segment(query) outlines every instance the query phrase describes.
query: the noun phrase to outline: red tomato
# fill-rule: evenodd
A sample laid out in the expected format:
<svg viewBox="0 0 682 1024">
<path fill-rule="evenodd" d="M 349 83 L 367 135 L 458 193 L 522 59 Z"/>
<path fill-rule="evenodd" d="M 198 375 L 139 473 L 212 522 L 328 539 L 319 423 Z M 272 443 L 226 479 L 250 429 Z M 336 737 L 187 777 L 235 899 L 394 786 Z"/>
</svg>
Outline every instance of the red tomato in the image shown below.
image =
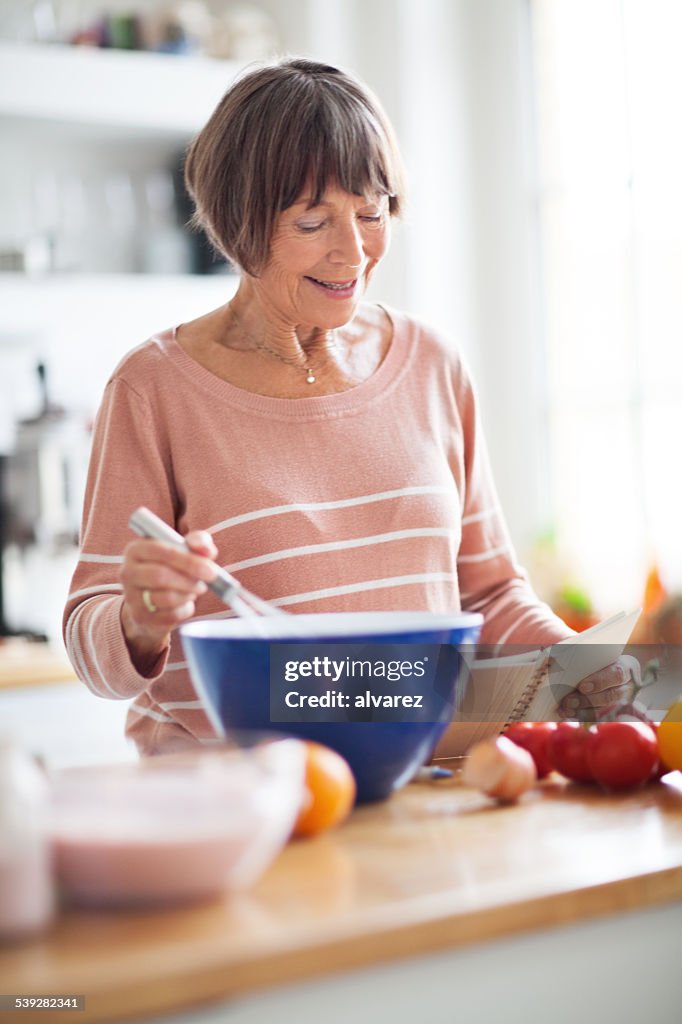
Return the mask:
<svg viewBox="0 0 682 1024">
<path fill-rule="evenodd" d="M 644 723 L 613 721 L 599 724 L 591 727 L 587 744 L 587 760 L 595 781 L 607 788 L 615 789 L 636 787 L 648 781 L 658 766 L 658 746 L 654 730 Z"/>
<path fill-rule="evenodd" d="M 550 737 L 557 729 L 557 724 L 553 722 L 514 722 L 506 730 L 504 734 L 510 740 L 530 753 L 535 763 L 538 778 L 544 778 L 549 774 L 553 767 L 549 757 L 548 744 Z"/>
<path fill-rule="evenodd" d="M 593 776 L 587 760 L 587 742 L 589 738 L 589 732 L 582 727 L 580 723 L 572 722 L 560 722 L 548 741 L 548 754 L 553 768 L 569 779 L 580 782 L 588 782 L 593 781 Z"/>
</svg>

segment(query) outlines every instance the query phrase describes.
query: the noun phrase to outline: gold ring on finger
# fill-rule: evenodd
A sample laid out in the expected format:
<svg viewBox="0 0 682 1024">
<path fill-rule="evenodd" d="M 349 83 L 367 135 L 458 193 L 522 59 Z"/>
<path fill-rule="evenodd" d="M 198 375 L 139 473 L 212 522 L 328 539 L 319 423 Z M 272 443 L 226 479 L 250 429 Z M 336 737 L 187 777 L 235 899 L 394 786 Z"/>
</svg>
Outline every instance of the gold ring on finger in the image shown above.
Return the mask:
<svg viewBox="0 0 682 1024">
<path fill-rule="evenodd" d="M 146 608 L 150 613 L 154 613 L 158 611 L 158 609 L 152 599 L 150 590 L 145 588 L 142 592 L 142 599 L 144 604 Z"/>
</svg>

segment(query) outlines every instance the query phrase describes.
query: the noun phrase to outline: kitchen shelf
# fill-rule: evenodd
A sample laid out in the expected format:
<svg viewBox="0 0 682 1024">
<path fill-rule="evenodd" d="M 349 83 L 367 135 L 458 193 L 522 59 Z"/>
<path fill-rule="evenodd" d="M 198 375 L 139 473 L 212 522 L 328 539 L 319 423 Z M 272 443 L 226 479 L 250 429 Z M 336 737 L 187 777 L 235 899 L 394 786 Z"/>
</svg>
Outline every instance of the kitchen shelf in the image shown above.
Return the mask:
<svg viewBox="0 0 682 1024">
<path fill-rule="evenodd" d="M 241 67 L 241 63 L 198 56 L 182 56 L 76 47 L 54 44 L 21 44 L 0 42 L 0 117 L 39 123 L 46 122 L 101 129 L 122 130 L 132 133 L 143 131 L 162 137 L 183 139 L 200 129 Z"/>
</svg>

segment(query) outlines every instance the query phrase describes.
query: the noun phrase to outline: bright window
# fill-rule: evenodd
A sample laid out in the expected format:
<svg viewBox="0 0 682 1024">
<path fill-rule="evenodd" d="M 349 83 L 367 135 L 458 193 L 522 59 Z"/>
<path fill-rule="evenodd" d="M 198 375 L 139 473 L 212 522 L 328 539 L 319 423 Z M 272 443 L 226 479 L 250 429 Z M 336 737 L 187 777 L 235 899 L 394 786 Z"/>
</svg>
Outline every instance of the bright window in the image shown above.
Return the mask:
<svg viewBox="0 0 682 1024">
<path fill-rule="evenodd" d="M 647 566 L 655 559 L 668 586 L 682 588 L 682 110 L 682 4 L 665 0 L 531 0 L 535 109 L 539 173 L 538 196 L 548 377 L 547 407 L 553 516 L 557 539 L 602 612 L 633 603 L 640 598 Z"/>
</svg>

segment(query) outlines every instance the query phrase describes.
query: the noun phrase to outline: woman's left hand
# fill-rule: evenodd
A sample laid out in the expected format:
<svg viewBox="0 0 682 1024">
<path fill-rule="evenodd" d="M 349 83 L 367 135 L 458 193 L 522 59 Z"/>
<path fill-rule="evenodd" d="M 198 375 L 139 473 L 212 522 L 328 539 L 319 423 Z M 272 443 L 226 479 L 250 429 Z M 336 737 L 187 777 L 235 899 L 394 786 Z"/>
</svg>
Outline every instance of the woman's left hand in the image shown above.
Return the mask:
<svg viewBox="0 0 682 1024">
<path fill-rule="evenodd" d="M 637 659 L 629 655 L 622 655 L 619 659 L 602 669 L 584 678 L 575 689 L 569 692 L 560 702 L 559 711 L 562 718 L 577 719 L 584 721 L 591 721 L 602 715 L 607 708 L 631 701 L 635 692 L 635 688 L 641 685 L 641 668 Z"/>
</svg>

